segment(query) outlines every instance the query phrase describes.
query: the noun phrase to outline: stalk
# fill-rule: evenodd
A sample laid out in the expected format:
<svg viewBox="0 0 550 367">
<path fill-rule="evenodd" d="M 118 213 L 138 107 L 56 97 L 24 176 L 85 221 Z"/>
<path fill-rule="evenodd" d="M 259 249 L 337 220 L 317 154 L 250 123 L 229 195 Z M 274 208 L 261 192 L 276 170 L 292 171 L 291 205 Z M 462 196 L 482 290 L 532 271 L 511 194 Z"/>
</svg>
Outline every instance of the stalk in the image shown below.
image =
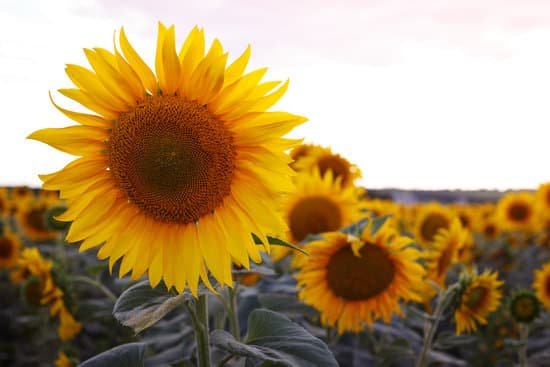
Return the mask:
<svg viewBox="0 0 550 367">
<path fill-rule="evenodd" d="M 211 367 L 211 363 L 209 339 L 209 327 L 208 310 L 207 295 L 203 293 L 195 302 L 195 306 L 194 308 L 186 304 L 186 306 L 190 314 L 195 334 L 197 349 L 197 353 L 198 367 Z"/>
</svg>

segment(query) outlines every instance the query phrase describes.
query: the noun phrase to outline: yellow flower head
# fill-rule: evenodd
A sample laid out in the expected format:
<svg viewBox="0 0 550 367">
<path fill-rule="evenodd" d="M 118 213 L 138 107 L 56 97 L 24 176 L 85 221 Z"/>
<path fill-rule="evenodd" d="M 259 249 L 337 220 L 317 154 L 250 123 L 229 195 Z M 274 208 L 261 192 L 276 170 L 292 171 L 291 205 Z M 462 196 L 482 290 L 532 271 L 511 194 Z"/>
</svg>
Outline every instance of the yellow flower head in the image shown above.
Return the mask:
<svg viewBox="0 0 550 367">
<path fill-rule="evenodd" d="M 425 257 L 427 261 L 427 277 L 435 282 L 444 289 L 446 276 L 452 265 L 460 261 L 460 256 L 463 251 L 472 244 L 472 240 L 470 232 L 462 226 L 461 221 L 457 218 L 455 218 L 448 229 L 443 228 L 438 231 L 431 246 L 429 247 Z"/>
<path fill-rule="evenodd" d="M 450 209 L 436 202 L 429 202 L 431 203 L 421 205 L 416 216 L 416 222 L 415 227 L 416 237 L 419 242 L 426 245 L 432 242 L 440 229 L 448 229 L 454 216 Z"/>
<path fill-rule="evenodd" d="M 338 154 L 332 152 L 330 148 L 325 148 L 318 147 L 309 150 L 307 155 L 302 156 L 296 163 L 295 166 L 296 170 L 301 171 L 310 172 L 317 168 L 320 172 L 321 176 L 323 176 L 331 170 L 333 179 L 340 178 L 342 186 L 346 186 L 353 185 L 356 179 L 361 178 L 361 173 L 359 168 Z"/>
<path fill-rule="evenodd" d="M 0 268 L 9 268 L 15 265 L 19 257 L 19 252 L 21 245 L 20 240 L 18 236 L 5 229 L 3 235 L 0 235 Z"/>
<path fill-rule="evenodd" d="M 456 327 L 456 334 L 469 333 L 477 330 L 478 325 L 483 325 L 487 323 L 486 317 L 499 307 L 502 296 L 502 292 L 500 288 L 504 282 L 497 280 L 498 273 L 494 273 L 484 272 L 482 275 L 472 274 L 468 280 L 458 302 L 454 315 Z"/>
<path fill-rule="evenodd" d="M 535 271 L 535 279 L 533 284 L 533 288 L 535 291 L 537 297 L 540 301 L 546 308 L 550 310 L 550 262 L 544 265 L 541 269 Z"/>
<path fill-rule="evenodd" d="M 521 192 L 517 193 L 509 193 L 505 195 L 499 200 L 496 211 L 497 218 L 500 229 L 512 231 L 524 231 L 528 232 L 533 230 L 536 224 L 536 219 L 535 198 L 533 194 L 526 192 Z"/>
<path fill-rule="evenodd" d="M 55 367 L 72 367 L 73 365 L 72 363 L 68 357 L 64 352 L 60 352 L 58 355 L 58 357 L 54 363 L 55 365 Z"/>
<path fill-rule="evenodd" d="M 262 81 L 266 68 L 245 72 L 250 55 L 250 48 L 229 64 L 228 54 L 216 38 L 207 49 L 203 30 L 195 26 L 182 46 L 176 49 L 175 28 L 159 24 L 154 73 L 130 44 L 122 28 L 113 52 L 100 48 L 84 50 L 92 69 L 70 64 L 65 71 L 76 87 L 58 91 L 93 113 L 74 112 L 55 105 L 58 110 L 80 124 L 64 128 L 39 130 L 29 136 L 60 150 L 79 157 L 57 173 L 41 176 L 45 190 L 59 190 L 61 199 L 67 199 L 68 210 L 57 219 L 72 222 L 66 239 L 71 242 L 81 242 L 80 251 L 99 246 L 98 258 L 109 259 L 110 267 L 121 258 L 120 276 L 130 273 L 135 280 L 147 272 L 152 286 L 156 286 L 162 278 L 169 288 L 174 287 L 180 292 L 187 287 L 196 296 L 200 277 L 209 286 L 207 269 L 220 284 L 232 284 L 231 267 L 233 262 L 249 268 L 249 260 L 261 261 L 260 251 L 250 233 L 255 233 L 268 247 L 266 234 L 283 235 L 288 230 L 278 210 L 280 194 L 292 190 L 290 158 L 286 152 L 298 143 L 283 137 L 306 119 L 289 113 L 268 111 L 286 91 L 289 82 Z"/>
<path fill-rule="evenodd" d="M 357 197 L 356 190 L 354 186 L 342 187 L 339 178 L 333 180 L 332 171 L 321 177 L 319 169 L 314 169 L 310 172 L 302 172 L 296 176 L 296 187 L 295 191 L 287 195 L 284 204 L 285 219 L 289 229 L 287 236 L 290 241 L 297 244 L 305 239 L 309 234 L 313 235 L 338 230 L 360 219 L 361 215 L 361 207 Z M 287 248 L 281 247 L 273 250 L 273 257 L 276 262 L 290 252 Z"/>
<path fill-rule="evenodd" d="M 43 198 L 41 199 L 27 199 L 21 201 L 16 215 L 17 221 L 24 236 L 33 241 L 39 241 L 52 240 L 56 238 L 58 233 L 47 226 L 47 219 L 46 214 L 49 208 L 58 201 L 47 198 Z"/>
<path fill-rule="evenodd" d="M 375 320 L 381 319 L 388 323 L 394 313 L 400 314 L 399 301 L 420 301 L 418 290 L 424 274 L 423 267 L 416 262 L 421 254 L 409 245 L 413 240 L 401 236 L 386 223 L 376 234 L 372 236 L 370 225 L 366 228 L 361 239 L 337 232 L 325 233 L 323 239 L 308 244 L 307 248 L 311 258 L 305 263 L 296 276 L 298 282 L 299 298 L 319 310 L 321 314 L 321 322 L 325 325 L 336 326 L 340 334 L 346 331 L 360 332 L 365 326 L 371 326 Z"/>
<path fill-rule="evenodd" d="M 550 182 L 546 182 L 548 183 L 541 184 L 538 189 L 536 193 L 536 200 L 537 206 L 541 215 L 543 219 L 550 220 Z"/>
</svg>

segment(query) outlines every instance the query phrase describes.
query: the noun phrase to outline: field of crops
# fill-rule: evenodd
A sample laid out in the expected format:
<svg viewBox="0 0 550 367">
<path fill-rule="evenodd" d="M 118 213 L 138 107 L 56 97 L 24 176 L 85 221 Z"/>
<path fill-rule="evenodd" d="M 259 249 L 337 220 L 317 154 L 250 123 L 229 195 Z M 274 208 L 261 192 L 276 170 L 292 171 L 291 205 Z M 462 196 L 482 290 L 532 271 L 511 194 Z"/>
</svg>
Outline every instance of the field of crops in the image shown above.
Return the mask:
<svg viewBox="0 0 550 367">
<path fill-rule="evenodd" d="M 52 97 L 53 108 L 78 124 L 62 128 L 43 128 L 27 136 L 76 157 L 57 172 L 39 175 L 43 188 L 2 187 L 0 195 L 0 366 L 64 367 L 215 366 L 351 367 L 374 366 L 548 366 L 550 347 L 550 183 L 533 183 L 533 190 L 492 193 L 440 193 L 372 190 L 358 185 L 363 170 L 331 148 L 302 142 L 286 135 L 308 119 L 272 108 L 287 90 L 288 82 L 262 80 L 267 69 L 249 70 L 250 47 L 231 60 L 217 38 L 208 46 L 202 28 L 194 27 L 184 42 L 176 47 L 174 27 L 159 23 L 154 68 L 149 67 L 130 43 L 122 27 L 115 35 L 115 49 L 85 48 L 88 66 L 68 64 L 65 71 L 74 86 L 58 93 L 82 105 L 82 111 L 67 110 Z"/>
</svg>

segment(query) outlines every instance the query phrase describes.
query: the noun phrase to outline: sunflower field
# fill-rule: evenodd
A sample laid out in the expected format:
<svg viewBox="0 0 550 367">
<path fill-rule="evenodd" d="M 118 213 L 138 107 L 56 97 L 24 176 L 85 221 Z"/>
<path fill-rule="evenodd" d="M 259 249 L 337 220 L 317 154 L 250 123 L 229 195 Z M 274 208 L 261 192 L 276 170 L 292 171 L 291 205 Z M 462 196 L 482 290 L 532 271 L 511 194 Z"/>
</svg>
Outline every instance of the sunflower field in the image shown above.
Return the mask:
<svg viewBox="0 0 550 367">
<path fill-rule="evenodd" d="M 550 183 L 538 183 L 535 190 L 471 196 L 451 195 L 443 201 L 410 193 L 406 198 L 357 185 L 363 173 L 352 161 L 329 148 L 287 136 L 307 118 L 277 109 L 276 105 L 289 86 L 287 81 L 264 81 L 265 68 L 249 71 L 250 47 L 233 59 L 216 38 L 207 45 L 203 28 L 193 27 L 182 45 L 176 45 L 176 28 L 159 23 L 153 68 L 138 53 L 122 28 L 116 32 L 114 48 L 84 48 L 88 65 L 67 64 L 65 70 L 72 86 L 57 91 L 83 109 L 66 109 L 57 93 L 50 96 L 53 107 L 75 124 L 62 128 L 43 128 L 27 136 L 75 157 L 55 173 L 41 174 L 42 188 L 0 187 L 0 366 L 112 367 L 196 367 L 465 366 L 549 366 L 550 353 Z"/>
</svg>

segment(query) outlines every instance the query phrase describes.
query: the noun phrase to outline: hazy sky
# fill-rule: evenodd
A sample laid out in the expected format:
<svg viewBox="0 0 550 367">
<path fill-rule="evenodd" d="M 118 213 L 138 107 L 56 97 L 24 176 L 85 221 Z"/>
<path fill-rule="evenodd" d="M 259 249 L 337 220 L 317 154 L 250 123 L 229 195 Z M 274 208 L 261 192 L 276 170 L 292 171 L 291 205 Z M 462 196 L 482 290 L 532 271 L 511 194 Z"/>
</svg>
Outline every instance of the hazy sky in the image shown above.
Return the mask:
<svg viewBox="0 0 550 367">
<path fill-rule="evenodd" d="M 333 1 L 184 0 L 174 1 L 130 0 L 0 0 L 0 103 L 2 114 L 0 139 L 1 169 L 0 184 L 40 184 L 36 175 L 60 169 L 71 157 L 25 137 L 34 130 L 45 127 L 64 126 L 72 124 L 49 104 L 48 91 L 71 86 L 63 71 L 65 63 L 86 64 L 81 48 L 98 46 L 112 49 L 113 31 L 123 25 L 131 41 L 152 65 L 158 20 L 175 25 L 180 43 L 194 24 L 205 27 L 207 38 L 218 37 L 233 57 L 239 55 L 249 42 L 252 46 L 252 66 L 269 66 L 271 79 L 291 79 L 289 91 L 277 107 L 309 117 L 310 121 L 294 133 L 307 141 L 328 145 L 361 167 L 366 187 L 435 188 L 533 188 L 550 177 L 550 1 L 519 0 Z M 62 105 L 72 106 L 58 94 L 55 99 Z"/>
</svg>

